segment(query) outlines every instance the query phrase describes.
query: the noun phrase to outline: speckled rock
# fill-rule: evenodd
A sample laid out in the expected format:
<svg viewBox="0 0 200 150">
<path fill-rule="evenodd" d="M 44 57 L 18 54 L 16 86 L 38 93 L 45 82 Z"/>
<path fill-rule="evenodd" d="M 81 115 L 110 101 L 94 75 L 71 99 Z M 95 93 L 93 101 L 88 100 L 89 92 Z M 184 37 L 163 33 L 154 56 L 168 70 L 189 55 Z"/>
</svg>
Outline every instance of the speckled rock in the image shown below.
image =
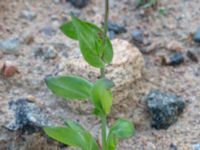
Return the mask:
<svg viewBox="0 0 200 150">
<path fill-rule="evenodd" d="M 138 49 L 134 47 L 128 42 L 123 40 L 117 39 L 116 39 L 112 41 L 114 53 L 114 57 L 112 63 L 106 67 L 106 77 L 110 79 L 114 82 L 115 85 L 113 90 L 114 94 L 114 103 L 117 103 L 127 98 L 131 91 L 130 87 L 134 82 L 142 77 L 142 75 L 144 67 L 144 61 L 143 57 L 141 53 Z M 58 74 L 63 75 L 69 74 L 78 75 L 84 77 L 93 81 L 94 81 L 98 78 L 99 74 L 99 70 L 90 66 L 79 56 L 80 57 L 71 58 L 67 58 L 67 60 L 60 62 L 65 62 L 60 64 L 60 68 L 62 68 L 62 71 Z"/>
<path fill-rule="evenodd" d="M 157 129 L 167 129 L 167 128 L 178 120 L 178 116 L 182 113 L 185 106 L 185 104 L 182 98 L 171 93 L 165 93 L 158 90 L 151 90 L 147 96 L 146 98 L 148 110 L 150 113 L 152 119 L 151 124 L 151 126 Z"/>
<path fill-rule="evenodd" d="M 25 99 L 19 99 L 16 101 L 10 101 L 9 104 L 9 108 L 14 112 L 13 117 L 13 119 L 6 125 L 4 126 L 8 129 L 12 131 L 22 130 L 24 131 L 31 132 L 35 130 L 35 129 L 39 129 L 45 126 L 51 125 L 51 124 L 48 117 L 47 116 L 37 105 Z"/>
</svg>

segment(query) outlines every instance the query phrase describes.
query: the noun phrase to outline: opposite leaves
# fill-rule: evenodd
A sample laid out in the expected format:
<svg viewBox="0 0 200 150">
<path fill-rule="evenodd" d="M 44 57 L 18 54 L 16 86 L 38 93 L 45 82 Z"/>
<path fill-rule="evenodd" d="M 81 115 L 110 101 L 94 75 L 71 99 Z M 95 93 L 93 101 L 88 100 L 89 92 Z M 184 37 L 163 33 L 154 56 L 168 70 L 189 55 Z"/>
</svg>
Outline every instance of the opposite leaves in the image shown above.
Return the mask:
<svg viewBox="0 0 200 150">
<path fill-rule="evenodd" d="M 103 34 L 102 30 L 95 25 L 81 20 L 76 17 L 72 16 L 72 21 L 69 22 L 64 24 L 60 27 L 61 31 L 70 38 L 74 39 L 79 41 L 81 52 L 84 58 L 88 63 L 94 67 L 101 68 L 105 66 L 105 64 L 109 64 L 112 60 L 113 56 L 113 52 L 112 45 L 108 37 L 107 36 L 106 40 L 104 44 L 103 41 L 102 34 Z"/>
</svg>

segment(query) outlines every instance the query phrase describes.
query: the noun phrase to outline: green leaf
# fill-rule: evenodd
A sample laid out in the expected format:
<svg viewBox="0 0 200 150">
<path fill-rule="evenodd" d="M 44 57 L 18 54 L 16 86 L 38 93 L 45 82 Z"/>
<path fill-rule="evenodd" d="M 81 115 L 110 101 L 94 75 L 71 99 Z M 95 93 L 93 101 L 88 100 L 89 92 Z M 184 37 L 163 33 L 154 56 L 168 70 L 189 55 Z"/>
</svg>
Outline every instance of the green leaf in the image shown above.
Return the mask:
<svg viewBox="0 0 200 150">
<path fill-rule="evenodd" d="M 63 26 L 62 24 L 60 28 L 63 33 L 70 38 L 75 40 L 79 40 L 78 39 L 75 28 L 74 27 L 71 21 L 69 22 L 63 24 Z"/>
<path fill-rule="evenodd" d="M 83 149 L 84 150 L 99 150 L 99 147 L 97 143 L 96 144 L 96 140 L 92 137 L 90 133 L 86 131 L 78 130 L 72 128 L 56 127 L 47 127 L 45 128 L 44 129 L 45 133 L 50 137 L 64 144 L 69 145 L 74 147 L 78 147 Z"/>
<path fill-rule="evenodd" d="M 108 81 L 104 79 L 100 79 L 98 80 L 97 80 L 93 87 L 92 92 L 92 101 L 95 106 L 95 111 L 98 112 L 100 113 L 98 114 L 108 115 L 110 111 L 112 104 L 112 94 L 109 88 L 110 88 L 110 83 L 105 82 Z"/>
<path fill-rule="evenodd" d="M 55 95 L 60 97 L 73 100 L 75 99 L 79 100 L 83 99 L 87 99 L 91 97 L 92 83 L 80 77 L 70 76 L 59 76 L 57 77 L 47 77 L 45 80 L 48 87 Z"/>
<path fill-rule="evenodd" d="M 80 124 L 72 120 L 68 119 L 66 121 L 65 119 L 65 124 L 69 127 L 75 130 L 86 131 Z"/>
<path fill-rule="evenodd" d="M 110 130 L 109 132 L 108 139 L 108 144 L 109 150 L 115 150 L 118 140 L 121 139 L 127 138 L 133 136 L 134 132 L 134 128 L 133 124 L 129 121 L 124 119 L 118 119 L 113 125 Z"/>
<path fill-rule="evenodd" d="M 76 30 L 77 35 L 79 42 L 80 48 L 83 55 L 83 56 L 87 62 L 91 65 L 95 67 L 100 68 L 104 67 L 105 64 L 104 63 L 99 54 L 98 49 L 98 43 L 97 38 L 98 40 L 98 35 L 96 31 L 93 29 L 92 29 L 86 24 L 77 18 L 76 17 L 72 17 L 72 22 Z"/>
<path fill-rule="evenodd" d="M 101 35 L 103 34 L 103 31 L 95 25 L 91 23 L 84 21 L 80 20 L 77 18 L 73 16 L 72 17 L 72 21 L 69 22 L 62 25 L 60 28 L 63 33 L 70 38 L 74 39 L 79 41 L 80 48 L 84 58 L 89 64 L 95 67 L 100 68 L 104 67 L 105 64 L 109 64 L 112 60 L 113 56 L 113 52 L 112 45 L 108 37 L 106 39 L 105 45 L 103 45 L 103 40 Z"/>
</svg>

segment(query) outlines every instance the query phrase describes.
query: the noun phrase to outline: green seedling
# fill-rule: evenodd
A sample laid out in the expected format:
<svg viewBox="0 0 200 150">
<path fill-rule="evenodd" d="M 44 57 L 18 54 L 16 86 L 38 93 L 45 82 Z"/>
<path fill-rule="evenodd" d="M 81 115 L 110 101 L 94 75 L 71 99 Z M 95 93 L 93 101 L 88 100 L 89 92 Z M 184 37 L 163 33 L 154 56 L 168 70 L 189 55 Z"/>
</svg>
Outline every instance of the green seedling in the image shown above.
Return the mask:
<svg viewBox="0 0 200 150">
<path fill-rule="evenodd" d="M 119 119 L 108 129 L 107 118 L 111 110 L 113 99 L 111 90 L 114 85 L 112 81 L 106 78 L 105 73 L 105 67 L 112 62 L 113 55 L 113 51 L 111 42 L 107 36 L 108 24 L 109 1 L 105 0 L 105 23 L 103 29 L 102 29 L 91 23 L 81 20 L 75 16 L 71 16 L 71 21 L 63 24 L 60 28 L 63 33 L 68 37 L 79 42 L 81 52 L 86 62 L 90 65 L 100 70 L 100 78 L 93 83 L 81 77 L 75 76 L 61 76 L 49 77 L 45 80 L 48 88 L 56 95 L 67 100 L 86 100 L 90 101 L 93 105 L 94 110 L 93 112 L 101 121 L 102 140 L 100 145 L 97 141 L 86 129 L 76 122 L 71 120 L 66 120 L 64 125 L 61 127 L 45 127 L 44 130 L 47 135 L 52 138 L 64 144 L 74 147 L 80 148 L 83 150 L 115 150 L 117 146 L 118 140 L 130 137 L 134 134 L 134 128 L 133 124 L 129 121 L 124 119 Z"/>
</svg>

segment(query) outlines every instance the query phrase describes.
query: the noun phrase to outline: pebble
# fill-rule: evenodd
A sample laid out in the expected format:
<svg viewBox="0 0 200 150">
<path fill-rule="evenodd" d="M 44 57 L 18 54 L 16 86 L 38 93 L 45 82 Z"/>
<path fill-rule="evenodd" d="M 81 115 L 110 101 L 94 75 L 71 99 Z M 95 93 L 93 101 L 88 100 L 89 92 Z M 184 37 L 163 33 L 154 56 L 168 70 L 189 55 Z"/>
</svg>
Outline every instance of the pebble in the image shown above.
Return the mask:
<svg viewBox="0 0 200 150">
<path fill-rule="evenodd" d="M 168 50 L 176 52 L 179 52 L 183 50 L 183 48 L 182 44 L 176 41 L 172 41 L 168 43 L 166 47 Z"/>
<path fill-rule="evenodd" d="M 198 144 L 193 144 L 192 146 L 192 150 L 200 150 L 200 143 Z"/>
<path fill-rule="evenodd" d="M 15 76 L 13 75 L 18 72 L 17 66 L 14 62 L 8 61 L 2 62 L 4 61 L 0 61 L 0 72 L 3 76 L 8 78 L 9 77 Z"/>
<path fill-rule="evenodd" d="M 56 30 L 54 29 L 52 28 L 54 27 L 48 26 L 47 26 L 43 28 L 39 31 L 41 32 L 45 35 L 48 36 L 52 36 L 56 34 Z"/>
<path fill-rule="evenodd" d="M 42 57 L 45 59 L 52 59 L 56 57 L 57 56 L 57 52 L 54 48 L 53 46 L 46 46 L 42 44 L 40 44 L 36 45 L 33 49 L 33 50 L 35 57 L 39 57 L 37 56 Z"/>
<path fill-rule="evenodd" d="M 60 3 L 60 0 L 53 0 L 53 3 L 58 4 Z"/>
<path fill-rule="evenodd" d="M 19 52 L 20 40 L 19 38 L 9 38 L 11 39 L 1 40 L 0 41 L 0 51 L 4 52 L 2 53 L 11 54 L 17 54 Z"/>
<path fill-rule="evenodd" d="M 69 0 L 69 1 L 74 7 L 78 8 L 82 8 L 86 6 L 88 4 L 89 0 Z"/>
<path fill-rule="evenodd" d="M 188 50 L 187 53 L 188 59 L 189 57 L 191 61 L 192 60 L 194 62 L 198 63 L 199 60 L 196 52 L 191 50 Z"/>
<path fill-rule="evenodd" d="M 170 145 L 170 150 L 178 150 L 176 145 L 172 143 Z"/>
<path fill-rule="evenodd" d="M 57 55 L 57 51 L 51 46 L 48 47 L 47 46 L 43 52 L 45 52 L 43 54 L 45 59 L 52 59 L 56 57 Z"/>
<path fill-rule="evenodd" d="M 195 34 L 194 35 L 193 40 L 198 43 L 200 43 L 200 28 L 199 26 Z"/>
<path fill-rule="evenodd" d="M 114 31 L 109 31 L 109 36 L 110 40 L 113 40 L 115 38 L 115 34 Z"/>
<path fill-rule="evenodd" d="M 141 43 L 141 45 L 144 41 L 144 34 L 142 30 L 138 29 L 136 31 L 135 29 L 132 33 L 132 40 L 135 42 Z"/>
<path fill-rule="evenodd" d="M 168 57 L 169 56 L 162 56 L 162 64 L 167 65 L 173 65 L 171 66 L 179 65 L 184 62 L 184 57 L 182 53 L 181 52 L 177 52 L 177 53 L 172 54 Z"/>
<path fill-rule="evenodd" d="M 29 10 L 23 10 L 21 13 L 21 17 L 26 19 L 30 21 L 34 20 L 37 16 L 38 15 L 34 12 Z"/>
<path fill-rule="evenodd" d="M 175 123 L 178 119 L 178 117 L 183 111 L 185 107 L 185 104 L 182 97 L 176 95 L 172 93 L 161 92 L 160 90 L 156 90 L 154 89 L 153 91 L 152 89 L 146 97 L 148 112 L 150 112 L 151 118 L 151 126 L 156 129 L 166 129 L 171 125 Z"/>
<path fill-rule="evenodd" d="M 34 41 L 34 35 L 33 37 L 32 33 L 28 32 L 24 34 L 26 35 L 23 36 L 23 43 L 29 45 L 33 43 Z"/>
<path fill-rule="evenodd" d="M 108 30 L 111 31 L 112 31 L 116 34 L 124 33 L 127 32 L 127 31 L 124 25 L 119 24 L 110 22 L 108 24 Z"/>
<path fill-rule="evenodd" d="M 36 102 L 36 98 L 34 96 L 30 95 L 29 94 L 26 98 L 28 102 L 32 102 L 32 103 Z"/>
</svg>

